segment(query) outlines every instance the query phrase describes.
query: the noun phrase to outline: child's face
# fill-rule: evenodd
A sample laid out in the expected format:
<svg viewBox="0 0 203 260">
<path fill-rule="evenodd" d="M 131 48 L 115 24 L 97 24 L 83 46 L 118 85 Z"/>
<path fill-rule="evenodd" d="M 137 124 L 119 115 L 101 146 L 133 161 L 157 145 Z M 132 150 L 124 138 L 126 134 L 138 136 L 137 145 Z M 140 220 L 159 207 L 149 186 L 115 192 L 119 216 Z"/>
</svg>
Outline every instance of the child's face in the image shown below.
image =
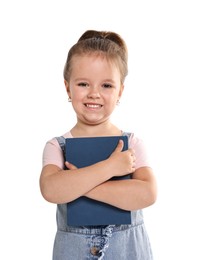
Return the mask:
<svg viewBox="0 0 203 260">
<path fill-rule="evenodd" d="M 89 55 L 87 56 L 75 56 L 72 61 L 72 69 L 69 83 L 65 82 L 68 94 L 72 101 L 73 107 L 77 115 L 78 120 L 81 122 L 93 125 L 98 124 L 104 122 L 108 120 L 121 96 L 123 89 L 123 85 L 121 85 L 120 72 L 118 68 L 114 63 L 110 62 L 105 58 L 101 56 L 97 55 Z"/>
</svg>

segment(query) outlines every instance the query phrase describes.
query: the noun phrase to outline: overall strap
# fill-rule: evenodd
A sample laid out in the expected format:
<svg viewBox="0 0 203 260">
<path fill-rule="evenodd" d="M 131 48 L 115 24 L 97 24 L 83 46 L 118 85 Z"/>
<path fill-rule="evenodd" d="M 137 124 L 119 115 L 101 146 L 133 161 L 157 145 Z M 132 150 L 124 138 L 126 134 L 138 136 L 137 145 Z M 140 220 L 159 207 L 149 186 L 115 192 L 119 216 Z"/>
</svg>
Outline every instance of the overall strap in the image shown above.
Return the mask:
<svg viewBox="0 0 203 260">
<path fill-rule="evenodd" d="M 64 160 L 66 156 L 65 155 L 65 138 L 62 136 L 58 137 L 56 137 L 57 140 L 62 150 L 64 156 Z"/>
<path fill-rule="evenodd" d="M 130 132 L 123 132 L 124 137 L 125 136 L 128 136 L 129 139 L 132 133 Z"/>
</svg>

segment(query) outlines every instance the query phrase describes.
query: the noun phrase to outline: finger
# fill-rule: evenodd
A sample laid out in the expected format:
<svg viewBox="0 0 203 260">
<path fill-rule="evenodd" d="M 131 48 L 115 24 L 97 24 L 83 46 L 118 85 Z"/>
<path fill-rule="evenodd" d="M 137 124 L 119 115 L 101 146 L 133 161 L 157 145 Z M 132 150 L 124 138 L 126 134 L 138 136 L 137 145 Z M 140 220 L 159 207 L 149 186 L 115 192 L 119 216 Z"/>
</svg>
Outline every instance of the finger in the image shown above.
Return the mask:
<svg viewBox="0 0 203 260">
<path fill-rule="evenodd" d="M 129 151 L 131 155 L 131 156 L 135 156 L 135 151 L 131 148 L 130 147 Z"/>
<path fill-rule="evenodd" d="M 114 152 L 121 152 L 123 148 L 124 144 L 123 140 L 120 139 L 118 143 L 116 148 L 115 148 Z"/>
<path fill-rule="evenodd" d="M 131 174 L 135 172 L 136 168 L 134 167 L 132 167 Z"/>
<path fill-rule="evenodd" d="M 78 168 L 74 165 L 66 161 L 65 163 L 66 167 L 70 170 L 74 170 Z"/>
<path fill-rule="evenodd" d="M 134 163 L 136 161 L 136 157 L 134 153 L 131 153 L 131 156 Z"/>
</svg>

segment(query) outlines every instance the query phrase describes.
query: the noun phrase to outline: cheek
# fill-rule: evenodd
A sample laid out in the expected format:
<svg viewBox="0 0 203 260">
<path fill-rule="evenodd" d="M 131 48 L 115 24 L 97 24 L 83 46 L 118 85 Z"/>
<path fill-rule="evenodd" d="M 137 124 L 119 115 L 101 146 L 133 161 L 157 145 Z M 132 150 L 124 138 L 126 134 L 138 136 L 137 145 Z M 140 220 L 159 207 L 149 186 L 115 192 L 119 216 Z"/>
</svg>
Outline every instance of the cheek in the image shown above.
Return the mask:
<svg viewBox="0 0 203 260">
<path fill-rule="evenodd" d="M 116 106 L 118 98 L 117 99 L 114 95 L 114 97 L 108 97 L 107 102 L 108 105 L 109 103 L 109 107 L 114 108 Z"/>
<path fill-rule="evenodd" d="M 81 100 L 84 96 L 84 95 L 83 91 L 73 91 L 71 94 L 72 100 Z"/>
<path fill-rule="evenodd" d="M 107 101 L 113 104 L 115 104 L 119 98 L 119 96 L 117 92 L 115 92 L 109 95 L 106 95 L 106 100 L 109 100 Z"/>
</svg>

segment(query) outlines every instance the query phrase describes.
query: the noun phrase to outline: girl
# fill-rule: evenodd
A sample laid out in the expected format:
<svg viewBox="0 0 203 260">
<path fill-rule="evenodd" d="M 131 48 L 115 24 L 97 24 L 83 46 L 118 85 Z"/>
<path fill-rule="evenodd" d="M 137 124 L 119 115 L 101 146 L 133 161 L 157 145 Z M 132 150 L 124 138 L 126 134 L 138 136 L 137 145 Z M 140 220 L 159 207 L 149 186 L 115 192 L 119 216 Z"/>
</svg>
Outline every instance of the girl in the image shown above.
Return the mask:
<svg viewBox="0 0 203 260">
<path fill-rule="evenodd" d="M 116 148 L 109 158 L 95 164 L 79 169 L 70 162 L 65 161 L 61 147 L 56 138 L 54 138 L 46 143 L 43 154 L 43 166 L 40 179 L 40 185 L 42 196 L 48 201 L 57 204 L 57 231 L 53 251 L 53 260 L 80 260 L 91 259 L 124 260 L 153 260 L 150 244 L 143 220 L 142 209 L 153 204 L 156 199 L 156 181 L 147 159 L 142 141 L 131 132 L 129 139 L 129 149 L 122 153 L 123 142 L 119 141 Z M 112 32 L 88 30 L 84 33 L 77 42 L 69 51 L 64 70 L 64 80 L 68 96 L 77 117 L 77 123 L 72 129 L 63 135 L 64 138 L 81 137 L 114 136 L 123 135 L 125 132 L 110 122 L 110 117 L 121 97 L 124 89 L 124 82 L 128 72 L 127 63 L 127 50 L 125 42 L 118 34 Z M 128 225 L 86 226 L 69 226 L 66 219 L 67 211 L 67 203 L 72 201 L 82 196 L 109 204 L 124 210 L 131 210 L 132 224 Z M 126 180 L 112 181 L 111 178 L 115 176 L 122 176 L 132 173 L 131 179 Z"/>
</svg>

